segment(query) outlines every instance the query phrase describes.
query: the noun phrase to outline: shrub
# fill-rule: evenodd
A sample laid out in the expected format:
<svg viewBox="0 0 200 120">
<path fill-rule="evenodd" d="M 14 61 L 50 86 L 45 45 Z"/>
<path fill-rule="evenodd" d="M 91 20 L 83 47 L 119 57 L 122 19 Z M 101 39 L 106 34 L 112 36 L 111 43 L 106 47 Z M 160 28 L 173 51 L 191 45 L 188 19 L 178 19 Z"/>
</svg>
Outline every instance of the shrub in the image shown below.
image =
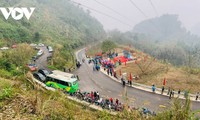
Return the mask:
<svg viewBox="0 0 200 120">
<path fill-rule="evenodd" d="M 12 97 L 13 93 L 14 92 L 12 87 L 10 83 L 3 80 L 1 80 L 0 91 L 0 101 L 5 100 L 7 98 L 8 98 Z"/>
<path fill-rule="evenodd" d="M 162 113 L 158 114 L 155 118 L 155 120 L 192 120 L 199 119 L 194 117 L 195 115 L 196 117 L 197 112 L 199 112 L 198 110 L 196 113 L 191 111 L 190 106 L 190 99 L 188 98 L 183 102 L 182 102 L 177 98 L 178 99 L 174 99 L 173 103 L 172 101 L 172 105 L 171 109 L 168 110 Z"/>
<path fill-rule="evenodd" d="M 0 76 L 7 79 L 11 78 L 12 74 L 9 72 L 3 69 L 0 69 Z"/>
</svg>

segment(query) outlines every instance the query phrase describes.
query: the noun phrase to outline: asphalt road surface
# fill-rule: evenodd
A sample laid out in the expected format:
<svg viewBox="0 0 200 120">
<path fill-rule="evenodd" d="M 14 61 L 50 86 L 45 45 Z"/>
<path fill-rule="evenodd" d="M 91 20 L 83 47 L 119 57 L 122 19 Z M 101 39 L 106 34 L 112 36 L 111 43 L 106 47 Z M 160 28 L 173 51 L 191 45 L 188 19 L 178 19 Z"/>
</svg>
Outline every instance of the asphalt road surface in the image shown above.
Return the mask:
<svg viewBox="0 0 200 120">
<path fill-rule="evenodd" d="M 156 94 L 147 92 L 145 91 L 136 89 L 128 86 L 125 88 L 119 83 L 113 80 L 101 72 L 93 71 L 93 64 L 88 64 L 88 62 L 86 59 L 85 63 L 82 63 L 82 66 L 74 73 L 79 75 L 80 79 L 79 85 L 81 90 L 90 92 L 91 91 L 97 91 L 102 95 L 105 97 L 108 97 L 117 98 L 124 103 L 126 103 L 126 101 L 129 105 L 137 107 L 146 107 L 153 111 L 159 111 L 166 110 L 170 105 L 171 100 L 169 100 L 169 97 Z M 200 103 L 198 102 L 192 102 L 192 109 L 195 110 L 200 109 Z M 81 58 L 85 58 L 85 51 L 83 50 L 78 53 L 78 59 L 81 60 L 83 59 Z M 160 105 L 162 106 L 166 106 L 166 108 L 160 107 Z M 125 97 L 126 96 L 125 93 L 127 93 L 127 97 Z M 127 98 L 129 99 L 127 100 L 126 98 Z"/>
<path fill-rule="evenodd" d="M 42 47 L 38 47 L 42 50 L 43 50 L 43 52 L 42 56 L 41 56 L 36 60 L 36 64 L 39 69 L 47 69 L 48 71 L 47 62 L 47 57 L 52 55 L 52 53 L 49 53 L 47 48 L 46 47 L 46 46 Z"/>
<path fill-rule="evenodd" d="M 113 99 L 117 98 L 123 103 L 127 103 L 131 106 L 138 107 L 146 107 L 150 109 L 152 111 L 156 111 L 156 112 L 164 110 L 166 110 L 170 105 L 171 100 L 166 96 L 164 96 L 156 94 L 133 88 L 128 86 L 125 88 L 119 83 L 113 80 L 101 72 L 93 71 L 93 65 L 88 63 L 87 59 L 84 64 L 83 62 L 81 66 L 81 67 L 73 73 L 79 75 L 80 80 L 79 83 L 80 90 L 89 92 L 92 91 L 97 91 L 99 92 L 101 96 L 111 98 L 109 97 L 115 98 Z M 44 53 L 36 62 L 39 68 L 49 69 L 47 67 L 47 57 L 52 54 L 50 54 L 46 48 L 47 47 L 41 47 L 41 48 L 44 52 Z M 196 110 L 200 109 L 200 102 L 191 102 L 192 104 L 192 110 Z M 82 60 L 82 58 L 85 58 L 85 51 L 83 50 L 78 53 L 78 60 Z M 166 108 L 160 107 L 159 108 L 160 104 L 162 106 L 166 106 Z M 127 93 L 127 95 L 124 94 Z"/>
</svg>

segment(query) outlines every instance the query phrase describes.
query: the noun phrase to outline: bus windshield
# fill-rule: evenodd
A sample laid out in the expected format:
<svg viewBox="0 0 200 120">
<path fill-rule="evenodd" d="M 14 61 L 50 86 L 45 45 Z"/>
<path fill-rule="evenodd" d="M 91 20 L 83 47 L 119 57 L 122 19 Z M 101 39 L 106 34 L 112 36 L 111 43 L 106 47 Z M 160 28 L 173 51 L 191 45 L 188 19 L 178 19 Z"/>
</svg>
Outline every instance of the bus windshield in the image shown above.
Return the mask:
<svg viewBox="0 0 200 120">
<path fill-rule="evenodd" d="M 76 85 L 78 81 L 74 81 L 76 82 L 73 82 L 73 85 Z"/>
</svg>

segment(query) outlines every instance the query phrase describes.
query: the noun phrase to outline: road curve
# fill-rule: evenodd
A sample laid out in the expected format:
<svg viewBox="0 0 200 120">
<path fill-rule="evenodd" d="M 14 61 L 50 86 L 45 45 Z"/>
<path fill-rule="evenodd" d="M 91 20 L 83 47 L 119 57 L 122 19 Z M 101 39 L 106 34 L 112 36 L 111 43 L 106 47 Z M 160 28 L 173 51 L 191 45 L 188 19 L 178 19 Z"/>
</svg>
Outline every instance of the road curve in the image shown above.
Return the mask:
<svg viewBox="0 0 200 120">
<path fill-rule="evenodd" d="M 137 107 L 146 107 L 153 111 L 160 111 L 168 109 L 166 108 L 161 108 L 159 107 L 160 105 L 165 106 L 170 106 L 170 102 L 169 97 L 151 93 L 137 89 L 130 87 L 126 86 L 128 100 L 125 100 L 124 93 L 125 89 L 122 85 L 115 81 L 114 81 L 109 77 L 101 72 L 93 71 L 92 66 L 93 68 L 92 64 L 88 64 L 88 63 L 87 59 L 86 62 L 81 64 L 83 65 L 73 73 L 79 75 L 80 80 L 79 83 L 80 88 L 82 91 L 86 91 L 88 92 L 93 91 L 97 91 L 99 92 L 101 96 L 108 97 L 117 98 L 123 103 L 127 102 L 129 105 Z M 44 52 L 44 53 L 36 62 L 36 63 L 39 68 L 48 69 L 47 66 L 47 57 L 52 54 L 50 54 L 46 48 L 47 47 L 41 47 L 41 48 Z M 191 102 L 192 104 L 192 110 L 196 110 L 200 109 L 200 103 L 198 102 Z M 84 50 L 80 50 L 77 55 L 79 61 L 80 60 L 85 57 L 85 52 Z"/>
<path fill-rule="evenodd" d="M 88 64 L 87 59 L 85 63 L 82 63 L 82 65 L 76 72 L 75 70 L 75 74 L 78 74 L 80 78 L 79 86 L 82 91 L 97 91 L 102 95 L 106 97 L 108 96 L 113 98 L 117 98 L 124 103 L 127 102 L 129 105 L 137 107 L 146 107 L 153 111 L 159 111 L 166 110 L 170 105 L 170 101 L 168 97 L 152 93 L 130 87 L 126 86 L 127 96 L 128 100 L 125 100 L 124 94 L 125 88 L 123 88 L 123 86 L 117 82 L 112 80 L 111 78 L 100 72 L 94 71 L 93 72 L 92 66 L 93 68 L 92 64 Z M 192 103 L 192 110 L 196 110 L 200 109 L 200 103 L 195 101 L 190 103 Z M 77 53 L 78 60 L 80 60 L 85 57 L 85 52 L 86 51 L 82 50 Z M 161 106 L 159 105 L 166 106 L 166 108 L 162 108 L 158 106 Z"/>
<path fill-rule="evenodd" d="M 41 56 L 36 60 L 36 64 L 39 69 L 48 69 L 47 64 L 47 57 L 52 55 L 52 53 L 49 53 L 47 48 L 46 47 L 45 45 L 44 47 L 40 47 L 40 50 L 44 51 L 43 52 L 42 56 Z"/>
</svg>

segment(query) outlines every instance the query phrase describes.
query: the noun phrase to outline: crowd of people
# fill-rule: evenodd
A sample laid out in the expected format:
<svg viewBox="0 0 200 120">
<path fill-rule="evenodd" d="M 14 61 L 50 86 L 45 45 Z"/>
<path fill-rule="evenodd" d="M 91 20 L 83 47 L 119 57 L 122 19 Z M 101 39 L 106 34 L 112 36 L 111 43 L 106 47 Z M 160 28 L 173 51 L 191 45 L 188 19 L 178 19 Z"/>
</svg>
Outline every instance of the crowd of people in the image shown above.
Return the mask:
<svg viewBox="0 0 200 120">
<path fill-rule="evenodd" d="M 122 76 L 124 75 L 117 76 L 117 74 L 115 70 L 114 69 L 116 66 L 114 64 L 107 60 L 105 60 L 100 57 L 95 57 L 97 58 L 91 59 L 89 60 L 89 64 L 93 62 L 93 71 L 99 71 L 101 66 L 102 68 L 103 66 L 104 71 L 106 71 L 108 76 L 109 75 L 115 77 L 117 79 L 121 79 L 121 82 L 124 87 L 125 87 L 126 84 L 130 85 L 131 87 L 132 85 L 132 81 L 133 79 L 138 80 L 139 78 L 140 77 L 135 75 L 134 74 L 133 78 L 127 78 L 129 79 L 127 81 L 125 77 Z M 170 88 L 171 87 L 168 87 L 166 95 L 167 94 L 169 96 L 169 100 L 170 99 L 175 97 L 175 90 Z M 152 92 L 155 93 L 156 89 L 156 87 L 153 83 L 152 88 Z M 165 88 L 164 84 L 161 89 L 161 94 L 164 94 Z M 189 93 L 188 91 L 184 91 L 184 97 L 187 98 Z M 195 96 L 195 100 L 198 100 L 199 98 L 199 92 L 197 92 Z M 181 92 L 180 88 L 177 92 L 177 97 L 180 97 Z M 119 65 L 121 65 L 121 61 L 120 60 L 118 61 Z"/>
<path fill-rule="evenodd" d="M 76 93 L 70 94 L 70 95 L 75 97 L 80 100 L 85 101 L 92 104 L 97 105 L 95 106 L 100 106 L 102 109 L 106 109 L 110 111 L 119 111 L 119 112 L 124 110 L 125 106 L 125 104 L 121 103 L 119 99 L 115 98 L 115 99 L 111 97 L 102 97 L 98 91 L 85 92 L 81 92 L 79 89 Z M 155 112 L 151 112 L 148 108 L 141 107 L 143 108 L 137 108 L 129 106 L 127 106 L 127 110 L 130 111 L 134 110 L 138 110 L 141 114 L 146 115 L 156 115 L 156 113 Z"/>
<path fill-rule="evenodd" d="M 169 87 L 168 87 L 166 95 L 170 96 L 169 97 L 169 99 L 176 97 L 175 96 L 175 90 Z M 190 92 L 185 90 L 183 95 L 185 99 L 186 98 L 187 98 L 189 94 L 189 93 Z M 155 93 L 156 89 L 155 85 L 153 83 L 152 88 L 152 92 Z M 161 89 L 161 93 L 163 96 L 165 89 L 164 84 Z M 195 97 L 196 102 L 199 98 L 199 92 L 197 92 L 195 96 Z M 181 90 L 179 89 L 177 92 L 177 97 L 179 98 L 181 94 Z"/>
</svg>

